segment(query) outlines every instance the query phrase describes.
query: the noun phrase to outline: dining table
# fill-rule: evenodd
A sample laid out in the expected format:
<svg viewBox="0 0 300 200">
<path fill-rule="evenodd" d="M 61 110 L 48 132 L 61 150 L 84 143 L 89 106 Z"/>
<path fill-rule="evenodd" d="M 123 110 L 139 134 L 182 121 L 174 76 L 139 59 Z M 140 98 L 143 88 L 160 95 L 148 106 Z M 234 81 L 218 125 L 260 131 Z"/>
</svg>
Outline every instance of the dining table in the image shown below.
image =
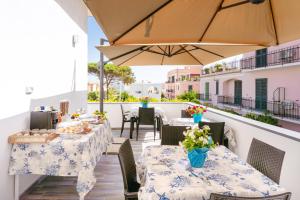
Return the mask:
<svg viewBox="0 0 300 200">
<path fill-rule="evenodd" d="M 167 124 L 171 126 L 189 126 L 191 127 L 198 126 L 198 123 L 194 123 L 194 122 L 193 118 L 172 118 L 174 119 L 170 119 Z M 228 143 L 230 148 L 235 148 L 237 144 L 236 141 L 234 132 L 232 128 L 226 124 L 225 123 L 224 130 L 224 134 L 227 139 L 228 139 Z M 216 122 L 216 121 L 205 117 L 204 115 L 201 121 L 204 122 Z"/>
<path fill-rule="evenodd" d="M 286 192 L 286 190 L 282 187 L 241 159 L 235 154 L 224 146 L 218 146 L 208 151 L 208 155 L 203 167 L 199 168 L 195 168 L 191 167 L 186 152 L 182 146 L 150 146 L 146 147 L 137 163 L 137 170 L 139 177 L 141 186 L 138 193 L 139 200 L 181 200 L 185 199 L 192 200 L 209 200 L 211 193 L 217 193 L 232 196 L 255 197 L 265 197 Z"/>
<path fill-rule="evenodd" d="M 94 170 L 98 161 L 99 161 L 104 152 L 106 152 L 108 145 L 112 142 L 113 138 L 110 124 L 108 120 L 105 120 L 103 124 L 93 125 L 90 133 L 84 134 L 77 134 L 63 133 L 48 143 L 35 143 L 13 144 L 11 150 L 9 169 L 9 174 L 15 176 L 15 191 L 18 191 L 18 175 L 29 175 L 31 174 L 53 176 L 72 176 L 77 177 L 77 182 L 76 189 L 81 200 L 83 200 L 86 194 L 92 189 L 96 182 L 96 179 L 94 175 Z M 16 192 L 15 199 L 18 199 L 18 192 Z"/>
</svg>

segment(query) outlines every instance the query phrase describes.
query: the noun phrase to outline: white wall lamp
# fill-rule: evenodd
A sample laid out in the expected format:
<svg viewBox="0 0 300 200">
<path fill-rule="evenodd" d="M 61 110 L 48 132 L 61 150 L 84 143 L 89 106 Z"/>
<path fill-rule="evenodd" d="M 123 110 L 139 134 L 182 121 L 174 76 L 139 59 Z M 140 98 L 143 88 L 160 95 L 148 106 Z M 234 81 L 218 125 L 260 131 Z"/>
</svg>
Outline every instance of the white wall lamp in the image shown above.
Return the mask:
<svg viewBox="0 0 300 200">
<path fill-rule="evenodd" d="M 27 95 L 31 95 L 33 92 L 34 88 L 32 87 L 25 87 L 25 94 Z"/>
<path fill-rule="evenodd" d="M 73 35 L 72 38 L 72 44 L 73 48 L 75 48 L 78 42 L 79 38 L 79 36 L 77 35 Z"/>
</svg>

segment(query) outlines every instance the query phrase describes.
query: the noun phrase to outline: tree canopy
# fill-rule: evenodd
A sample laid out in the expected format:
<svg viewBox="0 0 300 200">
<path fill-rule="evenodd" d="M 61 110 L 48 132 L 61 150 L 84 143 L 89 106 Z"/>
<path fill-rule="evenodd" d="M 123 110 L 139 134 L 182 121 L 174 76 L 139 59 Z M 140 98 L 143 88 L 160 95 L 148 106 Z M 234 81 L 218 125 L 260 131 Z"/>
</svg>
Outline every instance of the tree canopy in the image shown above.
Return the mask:
<svg viewBox="0 0 300 200">
<path fill-rule="evenodd" d="M 130 84 L 135 82 L 135 78 L 134 74 L 129 66 L 117 66 L 113 64 L 106 64 L 104 67 L 104 83 L 106 86 L 106 90 L 108 94 L 108 89 L 112 82 L 117 81 L 121 81 L 125 84 Z M 97 63 L 89 63 L 88 66 L 88 70 L 89 74 L 97 76 L 99 79 L 99 70 L 97 66 Z"/>
</svg>

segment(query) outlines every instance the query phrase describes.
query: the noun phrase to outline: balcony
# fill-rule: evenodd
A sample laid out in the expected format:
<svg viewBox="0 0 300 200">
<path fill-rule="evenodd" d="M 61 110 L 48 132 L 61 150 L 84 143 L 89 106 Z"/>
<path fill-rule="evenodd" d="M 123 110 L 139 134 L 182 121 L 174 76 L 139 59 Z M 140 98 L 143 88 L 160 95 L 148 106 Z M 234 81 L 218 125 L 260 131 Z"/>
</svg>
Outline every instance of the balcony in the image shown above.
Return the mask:
<svg viewBox="0 0 300 200">
<path fill-rule="evenodd" d="M 227 64 L 218 69 L 213 68 L 215 67 L 210 68 L 206 68 L 201 71 L 202 78 L 203 77 L 204 77 L 220 75 L 231 73 L 239 73 L 241 70 L 238 65 L 238 63 L 231 63 L 231 65 L 227 65 Z"/>
<path fill-rule="evenodd" d="M 217 103 L 220 104 L 224 104 L 237 107 L 242 108 L 253 111 L 264 112 L 266 112 L 280 118 L 286 118 L 295 120 L 299 120 L 300 118 L 300 105 L 296 103 L 292 102 L 284 102 L 268 101 L 264 101 L 248 98 L 244 98 L 225 96 L 218 96 Z"/>
<path fill-rule="evenodd" d="M 260 69 L 278 66 L 281 66 L 300 62 L 300 50 L 299 52 L 300 45 L 296 46 L 293 46 L 277 50 L 271 51 L 265 54 L 262 54 L 258 56 L 255 56 L 244 58 L 240 60 L 230 62 L 221 64 L 216 64 L 216 65 L 209 68 L 206 68 L 202 70 L 202 77 L 226 74 L 229 73 L 233 73 L 240 72 L 243 70 L 251 70 Z"/>
<path fill-rule="evenodd" d="M 212 94 L 206 94 L 200 93 L 199 96 L 200 101 L 211 101 L 212 100 L 211 95 Z"/>
<path fill-rule="evenodd" d="M 255 56 L 243 59 L 239 61 L 240 63 L 240 68 L 243 70 L 251 70 L 255 69 L 271 67 L 279 65 L 283 65 L 300 62 L 300 54 L 299 50 L 300 46 L 291 46 L 293 47 L 289 47 L 282 49 L 272 51 L 266 54 L 263 54 L 259 56 Z"/>
</svg>

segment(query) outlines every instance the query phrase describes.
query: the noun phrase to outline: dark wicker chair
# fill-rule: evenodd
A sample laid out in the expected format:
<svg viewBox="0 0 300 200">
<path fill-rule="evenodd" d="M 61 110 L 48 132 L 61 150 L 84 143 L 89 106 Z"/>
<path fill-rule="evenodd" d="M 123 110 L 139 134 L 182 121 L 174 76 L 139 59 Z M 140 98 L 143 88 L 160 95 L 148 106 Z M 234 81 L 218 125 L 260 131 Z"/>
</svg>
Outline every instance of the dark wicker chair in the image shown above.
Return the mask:
<svg viewBox="0 0 300 200">
<path fill-rule="evenodd" d="M 120 147 L 118 155 L 122 173 L 123 177 L 124 189 L 124 195 L 126 200 L 129 199 L 138 199 L 138 191 L 140 187 L 140 185 L 137 181 L 136 166 L 131 145 L 129 139 L 127 139 Z"/>
<path fill-rule="evenodd" d="M 131 122 L 130 115 L 129 117 L 129 112 L 125 112 L 122 104 L 120 104 L 122 115 L 122 124 L 120 136 L 121 137 L 124 130 L 124 124 L 127 122 Z"/>
<path fill-rule="evenodd" d="M 224 136 L 224 130 L 225 122 L 199 122 L 199 128 L 201 128 L 205 125 L 208 125 L 210 127 L 210 131 L 212 135 L 211 135 L 214 142 L 220 144 L 220 145 L 224 145 L 226 142 L 224 142 L 225 137 Z M 228 143 L 227 142 L 227 147 L 228 147 Z"/>
<path fill-rule="evenodd" d="M 185 110 L 181 110 L 181 118 L 192 118 L 192 116 Z"/>
<path fill-rule="evenodd" d="M 157 118 L 155 116 L 155 112 L 154 108 L 141 108 L 140 106 L 139 111 L 139 112 L 137 120 L 137 135 L 136 140 L 138 140 L 139 128 L 140 125 L 153 125 L 154 129 L 153 128 L 154 134 L 154 139 L 155 141 L 156 133 L 156 122 Z"/>
<path fill-rule="evenodd" d="M 279 183 L 282 165 L 285 154 L 285 152 L 272 146 L 254 138 L 253 138 L 249 151 L 247 159 L 247 162 L 259 171 L 274 181 L 274 182 Z"/>
<path fill-rule="evenodd" d="M 211 200 L 290 200 L 291 196 L 291 193 L 289 192 L 287 193 L 285 193 L 277 195 L 266 197 L 243 197 L 229 196 L 213 193 L 211 194 L 210 199 Z"/>
<path fill-rule="evenodd" d="M 162 126 L 161 141 L 161 145 L 179 145 L 179 142 L 184 140 L 184 137 L 183 132 L 186 131 L 187 126 L 176 126 L 164 125 Z"/>
</svg>

